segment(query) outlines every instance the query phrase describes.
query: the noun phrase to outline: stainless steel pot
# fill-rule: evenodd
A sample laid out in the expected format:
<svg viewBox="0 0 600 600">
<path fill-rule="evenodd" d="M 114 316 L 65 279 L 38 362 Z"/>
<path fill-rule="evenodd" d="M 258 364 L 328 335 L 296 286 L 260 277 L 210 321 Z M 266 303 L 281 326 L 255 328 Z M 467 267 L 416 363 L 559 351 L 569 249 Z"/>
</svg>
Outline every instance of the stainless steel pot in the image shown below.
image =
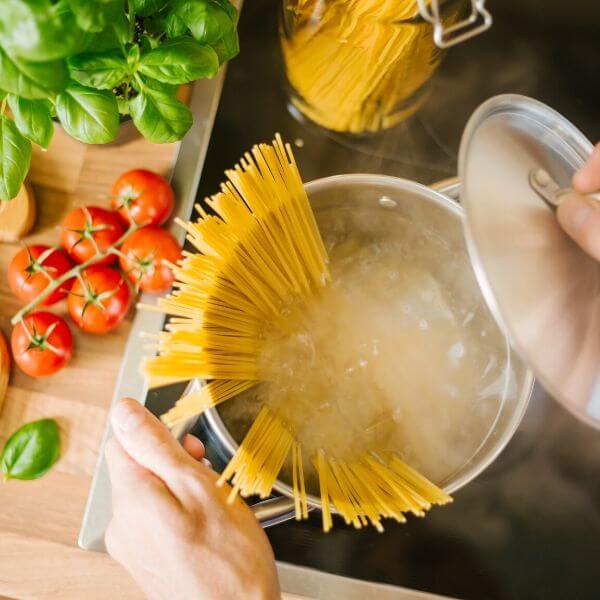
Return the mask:
<svg viewBox="0 0 600 600">
<path fill-rule="evenodd" d="M 456 181 L 443 182 L 434 189 L 412 181 L 381 175 L 353 174 L 329 177 L 317 180 L 304 185 L 319 220 L 319 209 L 342 203 L 346 207 L 353 203 L 372 206 L 380 210 L 393 210 L 408 211 L 413 220 L 421 220 L 446 232 L 453 245 L 460 244 L 464 248 L 462 228 L 463 212 L 460 206 L 451 196 L 457 197 L 458 187 Z M 509 441 L 520 423 L 529 401 L 534 379 L 532 375 L 510 348 L 507 339 L 508 369 L 510 381 L 506 382 L 506 394 L 492 429 L 470 460 L 443 485 L 446 492 L 454 493 L 471 481 L 493 462 Z M 290 485 L 278 479 L 273 489 L 282 496 L 253 504 L 252 508 L 263 525 L 268 526 L 293 518 L 293 491 Z M 232 456 L 238 446 L 215 408 L 204 412 L 208 423 L 225 450 Z M 320 498 L 309 495 L 307 499 L 310 509 L 321 509 Z M 464 269 L 471 269 L 466 249 L 464 254 Z M 182 436 L 189 427 L 190 423 L 177 433 Z M 203 385 L 199 382 L 192 385 Z"/>
</svg>

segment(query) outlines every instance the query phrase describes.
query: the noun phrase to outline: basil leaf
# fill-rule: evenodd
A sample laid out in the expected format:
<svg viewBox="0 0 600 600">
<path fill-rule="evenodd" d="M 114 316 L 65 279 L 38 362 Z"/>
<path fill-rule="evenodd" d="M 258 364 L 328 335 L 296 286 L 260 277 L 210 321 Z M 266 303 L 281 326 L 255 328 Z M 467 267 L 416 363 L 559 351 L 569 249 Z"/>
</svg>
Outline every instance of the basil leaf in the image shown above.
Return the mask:
<svg viewBox="0 0 600 600">
<path fill-rule="evenodd" d="M 177 14 L 182 18 L 196 40 L 211 45 L 233 30 L 234 26 L 233 22 L 225 9 L 210 0 L 180 0 L 177 5 L 176 10 Z"/>
<path fill-rule="evenodd" d="M 0 118 L 0 199 L 7 200 L 14 198 L 18 193 L 28 171 L 31 157 L 31 142 L 22 135 L 13 121 L 3 114 Z"/>
<path fill-rule="evenodd" d="M 164 21 L 164 30 L 168 39 L 172 39 L 184 35 L 188 31 L 187 26 L 181 17 L 174 12 L 170 12 L 166 17 Z"/>
<path fill-rule="evenodd" d="M 127 63 L 131 72 L 136 72 L 140 58 L 140 50 L 139 46 L 135 43 L 129 50 L 127 54 Z"/>
<path fill-rule="evenodd" d="M 97 90 L 72 83 L 57 98 L 56 102 L 57 114 L 60 121 L 66 132 L 72 137 L 83 142 L 93 144 L 101 144 L 110 142 L 117 136 L 119 127 L 119 115 L 117 102 L 113 94 L 107 91 Z"/>
<path fill-rule="evenodd" d="M 135 14 L 142 16 L 148 16 L 162 9 L 167 4 L 167 0 L 132 0 L 132 4 L 134 9 Z"/>
<path fill-rule="evenodd" d="M 43 148 L 47 148 L 52 138 L 54 130 L 50 112 L 51 110 L 51 103 L 46 100 L 31 100 L 12 95 L 8 95 L 8 103 L 11 109 L 15 123 L 21 134 L 30 140 Z"/>
<path fill-rule="evenodd" d="M 213 49 L 216 53 L 218 57 L 220 65 L 235 57 L 239 52 L 239 40 L 237 31 L 234 30 L 222 37 L 217 43 L 213 45 Z"/>
<path fill-rule="evenodd" d="M 169 94 L 151 88 L 145 85 L 138 95 L 129 102 L 130 113 L 137 128 L 145 138 L 154 143 L 170 143 L 181 139 L 192 125 L 192 116 L 188 107 Z"/>
<path fill-rule="evenodd" d="M 0 81 L 4 90 L 10 93 L 31 99 L 46 98 L 50 92 L 60 92 L 67 84 L 69 75 L 64 61 L 38 62 L 32 62 L 12 57 L 0 47 Z"/>
<path fill-rule="evenodd" d="M 111 89 L 121 83 L 128 75 L 128 66 L 122 54 L 119 50 L 114 49 L 96 53 L 91 52 L 79 54 L 68 59 L 68 66 L 72 79 L 82 85 L 100 89 Z"/>
<path fill-rule="evenodd" d="M 167 84 L 184 84 L 205 77 L 213 77 L 219 69 L 218 57 L 213 49 L 190 38 L 179 38 L 174 40 L 167 41 L 157 48 L 143 55 L 140 62 L 139 71 L 147 76 Z"/>
<path fill-rule="evenodd" d="M 239 18 L 239 13 L 235 6 L 228 0 L 214 0 L 219 6 L 225 10 L 235 26 L 237 26 Z"/>
<path fill-rule="evenodd" d="M 56 421 L 52 419 L 43 419 L 26 424 L 13 433 L 6 443 L 0 457 L 0 468 L 6 479 L 30 480 L 39 478 L 47 472 L 58 459 L 60 454 L 60 435 Z"/>
<path fill-rule="evenodd" d="M 123 4 L 118 0 L 111 0 L 107 2 L 98 1 L 94 2 L 90 2 L 90 0 L 68 0 L 70 7 L 76 18 L 77 25 L 82 29 L 89 32 L 100 32 L 117 17 L 118 13 L 123 12 Z"/>
<path fill-rule="evenodd" d="M 31 61 L 49 61 L 59 59 L 82 51 L 88 42 L 91 34 L 77 26 L 76 19 L 66 0 L 51 1 L 47 0 L 2 0 L 0 12 L 0 43 L 11 55 Z"/>
<path fill-rule="evenodd" d="M 160 92 L 162 92 L 175 97 L 180 86 L 164 83 L 159 81 L 155 79 L 148 78 L 144 78 L 143 81 L 144 85 Z M 136 82 L 132 82 L 132 83 L 136 90 L 140 91 L 141 87 L 136 84 Z"/>
</svg>

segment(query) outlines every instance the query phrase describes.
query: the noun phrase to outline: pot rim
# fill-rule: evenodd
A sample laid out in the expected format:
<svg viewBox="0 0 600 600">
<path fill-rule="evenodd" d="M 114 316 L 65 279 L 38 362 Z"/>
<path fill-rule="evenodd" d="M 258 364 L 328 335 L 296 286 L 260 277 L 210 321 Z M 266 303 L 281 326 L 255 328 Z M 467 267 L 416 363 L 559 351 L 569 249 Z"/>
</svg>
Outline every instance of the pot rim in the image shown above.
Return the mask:
<svg viewBox="0 0 600 600">
<path fill-rule="evenodd" d="M 347 185 L 360 184 L 387 184 L 404 191 L 420 194 L 444 209 L 448 210 L 462 222 L 465 217 L 464 212 L 457 201 L 443 193 L 444 186 L 440 185 L 435 189 L 411 180 L 387 175 L 355 173 L 330 176 L 313 180 L 303 185 L 310 199 L 311 194 L 335 184 Z M 512 438 L 522 419 L 528 406 L 534 383 L 534 376 L 525 364 L 523 380 L 515 409 L 502 436 L 497 439 L 491 451 L 480 460 L 473 463 L 463 475 L 443 488 L 446 493 L 451 494 L 459 490 L 474 479 L 493 463 Z M 212 407 L 203 413 L 210 427 L 232 457 L 239 446 L 229 432 L 221 418 L 216 407 Z M 277 479 L 272 490 L 293 499 L 293 487 Z M 309 507 L 321 510 L 321 499 L 311 494 L 307 494 L 307 503 Z M 516 355 L 507 337 L 502 333 L 506 339 L 509 355 Z M 448 185 L 456 187 L 456 178 Z M 484 441 L 487 440 L 492 431 L 493 425 Z M 332 512 L 337 512 L 332 506 Z"/>
</svg>

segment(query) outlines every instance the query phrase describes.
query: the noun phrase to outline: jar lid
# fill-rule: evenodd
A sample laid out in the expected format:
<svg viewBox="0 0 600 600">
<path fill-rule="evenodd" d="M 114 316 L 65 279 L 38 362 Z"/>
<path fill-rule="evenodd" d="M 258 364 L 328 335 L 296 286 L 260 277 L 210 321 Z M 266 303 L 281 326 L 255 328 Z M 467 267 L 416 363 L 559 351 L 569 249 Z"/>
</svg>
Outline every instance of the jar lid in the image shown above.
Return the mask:
<svg viewBox="0 0 600 600">
<path fill-rule="evenodd" d="M 587 255 L 568 237 L 557 223 L 554 208 L 537 189 L 536 182 L 559 189 L 570 187 L 573 174 L 583 164 L 594 147 L 577 128 L 558 113 L 540 102 L 519 95 L 501 95 L 486 101 L 471 116 L 461 140 L 459 163 L 459 174 L 462 186 L 460 199 L 465 211 L 464 229 L 468 249 L 476 276 L 485 299 L 495 319 L 516 350 L 550 394 L 580 419 L 600 429 L 600 264 Z"/>
</svg>

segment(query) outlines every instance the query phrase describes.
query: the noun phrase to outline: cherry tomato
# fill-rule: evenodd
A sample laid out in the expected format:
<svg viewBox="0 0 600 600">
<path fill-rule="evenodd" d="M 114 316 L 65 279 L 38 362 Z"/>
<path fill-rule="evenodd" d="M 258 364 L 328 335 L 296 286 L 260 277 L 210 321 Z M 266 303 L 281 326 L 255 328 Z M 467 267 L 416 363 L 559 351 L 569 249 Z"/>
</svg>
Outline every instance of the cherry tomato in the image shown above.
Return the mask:
<svg viewBox="0 0 600 600">
<path fill-rule="evenodd" d="M 121 248 L 120 266 L 133 283 L 144 291 L 153 292 L 160 292 L 165 290 L 172 284 L 174 277 L 172 270 L 164 264 L 163 259 L 175 264 L 181 257 L 181 250 L 177 241 L 169 232 L 153 225 L 141 228 L 128 237 Z"/>
<path fill-rule="evenodd" d="M 60 243 L 76 263 L 83 263 L 97 254 L 97 250 L 104 251 L 110 246 L 115 244 L 124 233 L 125 228 L 118 214 L 99 207 L 90 206 L 72 210 L 65 218 L 63 222 L 60 237 Z M 110 254 L 97 262 L 101 265 L 109 265 L 115 262 L 117 256 Z"/>
<path fill-rule="evenodd" d="M 25 374 L 35 377 L 39 377 L 51 375 L 62 369 L 70 361 L 72 354 L 72 335 L 66 322 L 60 317 L 49 312 L 39 311 L 28 315 L 14 327 L 11 337 L 11 347 L 15 362 Z"/>
<path fill-rule="evenodd" d="M 93 266 L 83 270 L 74 283 L 68 298 L 68 311 L 75 324 L 84 331 L 92 333 L 105 333 L 115 328 L 123 319 L 127 313 L 131 302 L 131 294 L 129 286 L 118 271 L 105 267 Z"/>
<path fill-rule="evenodd" d="M 67 255 L 60 248 L 52 248 L 45 245 L 30 245 L 17 252 L 11 261 L 8 268 L 8 281 L 10 288 L 17 298 L 26 303 L 30 302 L 39 296 L 46 288 L 51 281 L 58 278 L 71 269 L 72 264 Z M 49 295 L 41 304 L 47 306 L 55 303 L 65 297 L 72 283 L 72 279 L 63 284 Z"/>
<path fill-rule="evenodd" d="M 161 176 L 156 173 L 142 169 L 135 169 L 122 174 L 115 182 L 112 189 L 112 205 L 128 224 L 132 220 L 139 225 L 161 225 L 169 218 L 174 206 L 174 196 L 173 191 L 168 182 Z"/>
</svg>

